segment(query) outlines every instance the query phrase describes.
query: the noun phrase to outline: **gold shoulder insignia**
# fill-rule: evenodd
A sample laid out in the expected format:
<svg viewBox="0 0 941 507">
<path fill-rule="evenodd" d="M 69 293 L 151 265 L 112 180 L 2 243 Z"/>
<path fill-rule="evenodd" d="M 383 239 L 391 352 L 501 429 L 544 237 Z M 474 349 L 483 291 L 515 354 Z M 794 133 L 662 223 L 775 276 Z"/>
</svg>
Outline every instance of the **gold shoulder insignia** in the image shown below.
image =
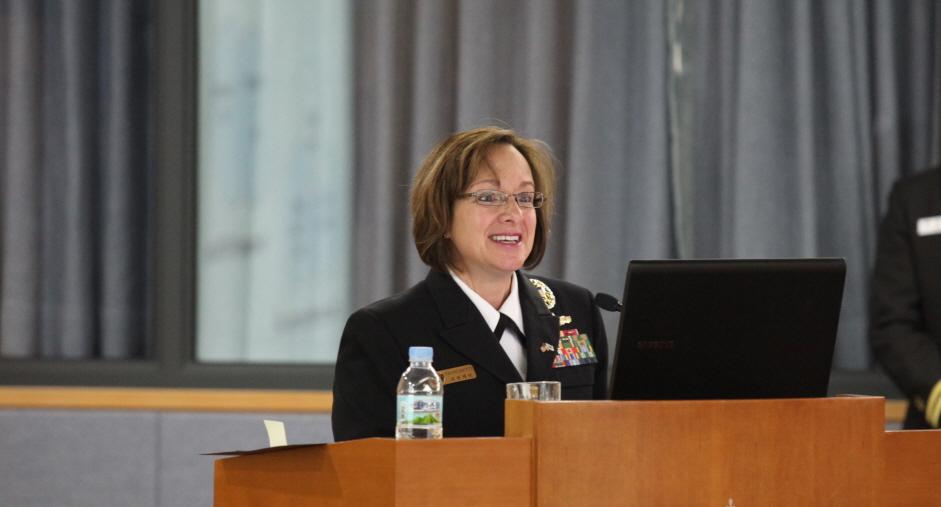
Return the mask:
<svg viewBox="0 0 941 507">
<path fill-rule="evenodd" d="M 547 284 L 540 280 L 533 278 L 528 278 L 534 287 L 535 287 L 548 309 L 553 309 L 556 303 L 556 299 L 554 294 Z"/>
</svg>

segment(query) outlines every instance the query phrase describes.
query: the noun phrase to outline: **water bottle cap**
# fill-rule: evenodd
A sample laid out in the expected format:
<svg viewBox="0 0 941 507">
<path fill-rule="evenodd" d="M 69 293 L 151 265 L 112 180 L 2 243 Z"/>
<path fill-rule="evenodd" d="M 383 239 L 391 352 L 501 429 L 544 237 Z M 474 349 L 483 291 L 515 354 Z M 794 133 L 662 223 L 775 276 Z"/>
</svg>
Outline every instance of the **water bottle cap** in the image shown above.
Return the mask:
<svg viewBox="0 0 941 507">
<path fill-rule="evenodd" d="M 433 357 L 433 347 L 413 346 L 409 348 L 409 361 L 432 361 Z"/>
</svg>

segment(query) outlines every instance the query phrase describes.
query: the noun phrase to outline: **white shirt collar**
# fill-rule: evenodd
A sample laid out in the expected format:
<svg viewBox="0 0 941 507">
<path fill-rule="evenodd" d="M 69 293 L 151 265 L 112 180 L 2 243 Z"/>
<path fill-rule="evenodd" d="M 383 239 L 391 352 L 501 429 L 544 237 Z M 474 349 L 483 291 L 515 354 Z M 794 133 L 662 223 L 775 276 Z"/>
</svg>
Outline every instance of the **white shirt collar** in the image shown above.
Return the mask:
<svg viewBox="0 0 941 507">
<path fill-rule="evenodd" d="M 473 303 L 483 317 L 489 328 L 494 331 L 499 321 L 500 313 L 507 315 L 519 328 L 521 332 L 525 335 L 519 295 L 518 281 L 517 280 L 518 276 L 514 273 L 511 282 L 511 291 L 499 310 L 495 308 L 465 283 L 453 270 L 449 268 L 449 273 L 461 289 Z"/>
</svg>

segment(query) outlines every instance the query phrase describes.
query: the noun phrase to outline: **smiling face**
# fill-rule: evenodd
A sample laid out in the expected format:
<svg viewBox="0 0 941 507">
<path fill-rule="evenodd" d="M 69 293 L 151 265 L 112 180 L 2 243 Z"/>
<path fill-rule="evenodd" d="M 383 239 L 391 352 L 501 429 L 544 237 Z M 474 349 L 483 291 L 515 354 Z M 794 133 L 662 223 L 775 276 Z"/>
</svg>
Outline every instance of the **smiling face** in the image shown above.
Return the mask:
<svg viewBox="0 0 941 507">
<path fill-rule="evenodd" d="M 449 234 L 453 247 L 453 268 L 464 277 L 474 280 L 508 280 L 508 276 L 523 266 L 533 247 L 537 218 L 536 210 L 532 208 L 521 208 L 511 196 L 504 205 L 491 207 L 477 204 L 473 197 L 461 197 L 453 204 L 453 217 Z M 536 190 L 530 166 L 521 153 L 510 144 L 496 144 L 489 148 L 485 157 L 486 165 L 479 168 L 476 176 L 465 191 L 497 190 L 510 194 Z"/>
</svg>

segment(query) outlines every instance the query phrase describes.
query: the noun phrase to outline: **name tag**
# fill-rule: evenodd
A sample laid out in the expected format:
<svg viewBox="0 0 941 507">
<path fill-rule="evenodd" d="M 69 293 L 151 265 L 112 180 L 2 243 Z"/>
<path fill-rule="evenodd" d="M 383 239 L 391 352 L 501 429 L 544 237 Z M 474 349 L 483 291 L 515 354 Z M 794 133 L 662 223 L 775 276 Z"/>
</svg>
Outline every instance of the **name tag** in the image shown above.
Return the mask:
<svg viewBox="0 0 941 507">
<path fill-rule="evenodd" d="M 939 216 L 925 217 L 918 219 L 916 229 L 918 236 L 925 236 L 941 234 L 941 215 L 937 215 Z"/>
<path fill-rule="evenodd" d="M 471 364 L 461 366 L 438 371 L 439 376 L 441 377 L 444 385 L 459 382 L 476 379 L 476 371 Z"/>
</svg>

